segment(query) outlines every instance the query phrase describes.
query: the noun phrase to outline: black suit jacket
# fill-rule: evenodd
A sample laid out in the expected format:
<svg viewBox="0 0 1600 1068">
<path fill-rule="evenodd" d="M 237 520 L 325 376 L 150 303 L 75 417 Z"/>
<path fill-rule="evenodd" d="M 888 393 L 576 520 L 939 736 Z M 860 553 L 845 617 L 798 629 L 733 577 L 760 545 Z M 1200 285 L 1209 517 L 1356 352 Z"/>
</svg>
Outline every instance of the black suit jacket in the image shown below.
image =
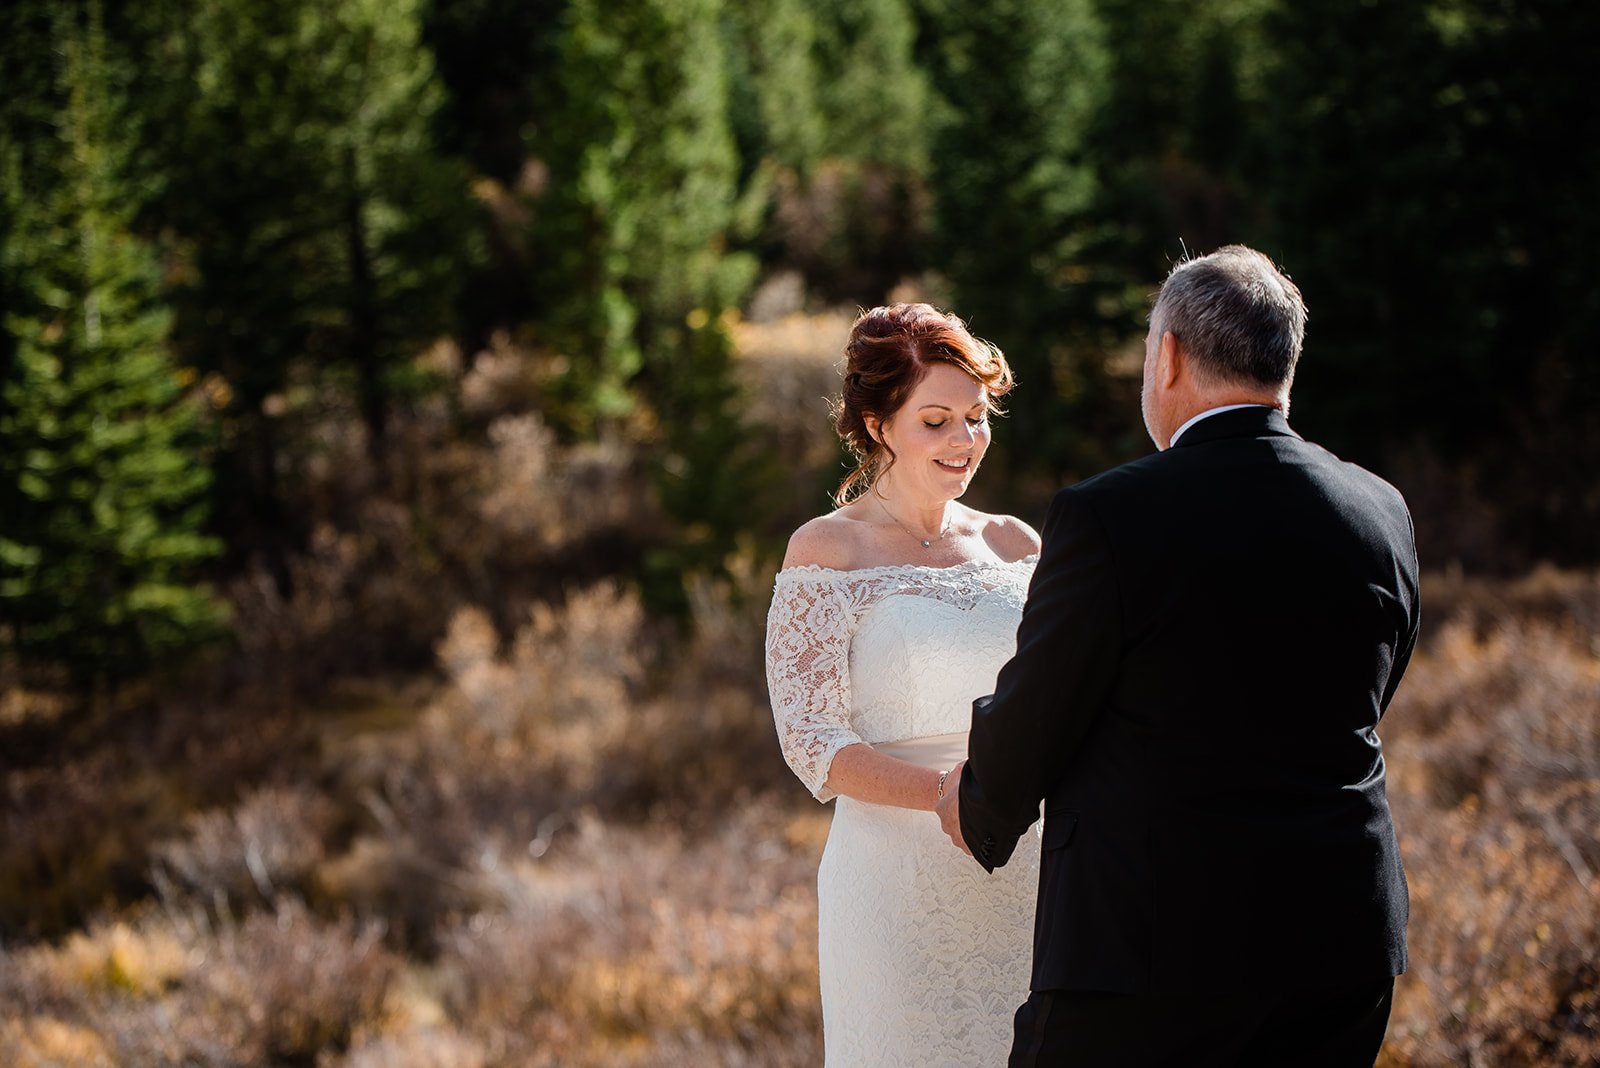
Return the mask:
<svg viewBox="0 0 1600 1068">
<path fill-rule="evenodd" d="M 1411 521 L 1401 495 L 1385 481 L 1299 438 L 1275 409 L 1251 408 L 1212 415 L 1191 427 L 1177 445 L 1061 491 L 1052 502 L 1013 660 L 1001 670 L 995 695 L 977 700 L 959 804 L 963 837 L 987 870 L 1004 864 L 1045 803 L 1045 818 L 1032 987 L 1146 993 L 1202 992 L 1235 981 L 1335 982 L 1400 974 L 1405 969 L 1406 884 L 1385 795 L 1385 763 L 1376 730 L 1413 649 L 1418 627 L 1418 571 Z"/>
</svg>

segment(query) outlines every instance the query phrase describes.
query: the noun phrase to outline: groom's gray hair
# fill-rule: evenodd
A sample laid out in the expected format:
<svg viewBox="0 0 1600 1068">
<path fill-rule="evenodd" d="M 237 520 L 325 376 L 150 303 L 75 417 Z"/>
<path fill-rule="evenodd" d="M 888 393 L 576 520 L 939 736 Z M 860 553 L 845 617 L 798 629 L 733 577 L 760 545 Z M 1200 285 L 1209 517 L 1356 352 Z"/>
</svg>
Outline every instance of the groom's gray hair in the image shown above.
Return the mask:
<svg viewBox="0 0 1600 1068">
<path fill-rule="evenodd" d="M 1264 254 L 1242 245 L 1228 245 L 1202 257 L 1182 260 L 1172 268 L 1156 299 L 1152 317 L 1181 342 L 1203 376 L 1214 381 L 1244 381 L 1276 386 L 1290 383 L 1302 348 L 1307 312 L 1299 289 Z"/>
</svg>

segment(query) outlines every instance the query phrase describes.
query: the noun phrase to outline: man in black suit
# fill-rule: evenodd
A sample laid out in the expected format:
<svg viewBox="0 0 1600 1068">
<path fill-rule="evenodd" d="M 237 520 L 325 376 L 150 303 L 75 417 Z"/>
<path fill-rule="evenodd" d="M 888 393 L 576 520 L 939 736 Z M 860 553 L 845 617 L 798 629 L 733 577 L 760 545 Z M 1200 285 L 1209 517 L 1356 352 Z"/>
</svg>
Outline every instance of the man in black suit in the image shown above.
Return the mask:
<svg viewBox="0 0 1600 1068">
<path fill-rule="evenodd" d="M 1300 438 L 1285 421 L 1306 315 L 1298 289 L 1259 252 L 1234 245 L 1175 266 L 1156 299 L 1146 346 L 1142 408 L 1158 452 L 1059 492 L 1052 503 L 1014 657 L 999 674 L 995 694 L 975 701 L 968 761 L 955 770 L 939 815 L 952 839 L 992 872 L 1045 808 L 1031 997 L 1018 1011 L 1011 1065 L 1371 1065 L 1384 1038 L 1394 978 L 1406 968 L 1407 889 L 1385 795 L 1385 765 L 1376 729 L 1412 652 L 1418 629 L 1418 571 L 1411 521 L 1400 493 L 1378 477 Z"/>
</svg>

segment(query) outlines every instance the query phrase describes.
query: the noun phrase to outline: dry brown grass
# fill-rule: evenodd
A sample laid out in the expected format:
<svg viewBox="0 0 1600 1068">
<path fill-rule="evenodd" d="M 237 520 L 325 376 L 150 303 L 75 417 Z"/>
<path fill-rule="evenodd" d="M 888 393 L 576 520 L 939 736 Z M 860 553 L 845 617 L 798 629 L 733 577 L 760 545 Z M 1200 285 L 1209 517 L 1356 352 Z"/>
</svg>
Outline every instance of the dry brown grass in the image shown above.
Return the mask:
<svg viewBox="0 0 1600 1068">
<path fill-rule="evenodd" d="M 23 1063 L 70 1065 L 258 1065 L 309 1062 L 322 1051 L 344 1047 L 358 1023 L 378 1016 L 400 962 L 383 947 L 376 931 L 320 921 L 290 901 L 217 925 L 199 918 L 144 910 L 130 919 L 95 925 L 57 947 L 40 944 L 8 956 L 0 973 L 1 1033 L 13 1040 Z"/>
<path fill-rule="evenodd" d="M 180 888 L 184 894 L 212 903 L 219 910 L 270 902 L 285 891 L 303 895 L 309 879 L 322 859 L 337 814 L 334 804 L 324 796 L 302 788 L 264 787 L 247 793 L 235 807 L 193 813 L 186 820 L 186 834 L 157 843 L 150 851 L 159 887 Z"/>
<path fill-rule="evenodd" d="M 438 650 L 446 681 L 410 723 L 331 734 L 319 780 L 245 790 L 234 804 L 199 811 L 148 851 L 158 901 L 96 922 L 58 944 L 21 945 L 0 963 L 0 1028 L 27 1064 L 410 1065 L 814 1064 L 818 1058 L 814 879 L 827 813 L 778 799 L 769 787 L 785 781 L 760 693 L 760 598 L 704 584 L 695 590 L 696 634 L 684 639 L 653 628 L 630 593 L 605 583 L 536 609 L 505 642 L 481 612 L 459 612 Z M 745 574 L 758 593 L 770 576 Z"/>
<path fill-rule="evenodd" d="M 1600 1063 L 1600 774 L 1600 632 L 1593 623 L 1600 600 L 1600 576 L 1545 571 L 1518 582 L 1498 585 L 1454 582 L 1456 599 L 1413 662 L 1388 719 L 1384 738 L 1391 757 L 1390 792 L 1412 887 L 1411 973 L 1401 981 L 1385 1059 L 1390 1065 L 1576 1065 Z"/>
<path fill-rule="evenodd" d="M 818 1062 L 814 877 L 826 820 L 820 812 L 796 816 L 769 801 L 739 806 L 714 828 L 688 836 L 675 820 L 623 829 L 583 819 L 562 849 L 541 857 L 510 857 L 479 874 L 481 906 L 449 928 L 438 972 L 445 1005 L 467 1031 L 486 1038 L 501 1063 L 586 1065 L 696 1063 L 802 1064 Z"/>
</svg>

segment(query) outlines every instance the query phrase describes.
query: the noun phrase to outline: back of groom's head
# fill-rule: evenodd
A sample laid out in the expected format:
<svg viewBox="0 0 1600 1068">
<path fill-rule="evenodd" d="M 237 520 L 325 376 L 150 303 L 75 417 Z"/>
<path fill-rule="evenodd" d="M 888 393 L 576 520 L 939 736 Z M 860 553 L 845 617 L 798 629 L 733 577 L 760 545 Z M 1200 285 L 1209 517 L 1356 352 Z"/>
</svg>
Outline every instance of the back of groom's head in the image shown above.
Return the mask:
<svg viewBox="0 0 1600 1068">
<path fill-rule="evenodd" d="M 1212 381 L 1286 385 L 1291 382 L 1303 342 L 1307 312 L 1299 290 L 1265 255 L 1242 245 L 1229 245 L 1201 257 L 1183 260 L 1172 268 L 1157 297 L 1151 321 L 1175 335 L 1202 375 Z"/>
</svg>

